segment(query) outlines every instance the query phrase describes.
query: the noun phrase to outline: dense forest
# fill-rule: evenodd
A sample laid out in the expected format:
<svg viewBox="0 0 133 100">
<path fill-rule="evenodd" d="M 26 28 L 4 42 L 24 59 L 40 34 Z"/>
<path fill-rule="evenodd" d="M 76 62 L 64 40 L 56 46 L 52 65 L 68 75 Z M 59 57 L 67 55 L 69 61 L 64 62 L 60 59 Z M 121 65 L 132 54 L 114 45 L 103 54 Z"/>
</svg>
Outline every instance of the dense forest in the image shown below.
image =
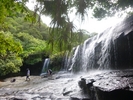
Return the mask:
<svg viewBox="0 0 133 100">
<path fill-rule="evenodd" d="M 0 30 L 0 44 L 1 42 L 0 49 L 1 47 L 0 52 L 0 76 L 6 75 L 14 73 L 18 73 L 22 70 L 19 69 L 23 69 L 30 66 L 34 66 L 39 67 L 36 64 L 40 62 L 42 66 L 43 62 L 46 57 L 52 57 L 52 58 L 57 60 L 57 57 L 59 63 L 55 65 L 58 66 L 59 66 L 61 62 L 61 60 L 64 55 L 62 54 L 63 50 L 61 51 L 58 46 L 54 47 L 54 49 L 55 50 L 51 51 L 48 43 L 49 39 L 49 27 L 45 25 L 46 24 L 41 22 L 41 24 L 37 22 L 33 23 L 24 19 L 23 14 L 20 14 L 16 16 L 18 17 L 7 17 L 4 23 L 7 26 Z M 78 32 L 76 33 L 75 31 L 75 41 L 73 41 L 73 46 L 75 46 L 81 43 L 86 39 L 88 38 L 88 36 L 87 34 L 83 34 L 83 38 L 80 38 L 79 41 L 76 41 L 76 38 L 78 38 Z M 35 69 L 39 69 L 41 68 L 37 68 Z M 24 66 L 25 65 L 27 66 Z"/>
<path fill-rule="evenodd" d="M 32 23 L 25 21 L 22 15 L 17 17 L 11 18 L 13 17 L 7 17 L 5 22 L 7 26 L 5 29 L 0 32 L 0 43 L 1 41 L 0 49 L 1 47 L 0 54 L 1 52 L 0 59 L 0 69 L 1 75 L 5 75 L 11 73 L 15 73 L 21 70 L 20 69 L 20 68 L 23 64 L 24 63 L 30 64 L 32 65 L 40 61 L 42 61 L 42 57 L 45 56 L 46 53 L 44 53 L 46 48 L 46 41 L 48 34 L 48 30 L 46 25 L 44 24 L 43 23 L 40 27 L 36 24 L 33 25 Z"/>
</svg>

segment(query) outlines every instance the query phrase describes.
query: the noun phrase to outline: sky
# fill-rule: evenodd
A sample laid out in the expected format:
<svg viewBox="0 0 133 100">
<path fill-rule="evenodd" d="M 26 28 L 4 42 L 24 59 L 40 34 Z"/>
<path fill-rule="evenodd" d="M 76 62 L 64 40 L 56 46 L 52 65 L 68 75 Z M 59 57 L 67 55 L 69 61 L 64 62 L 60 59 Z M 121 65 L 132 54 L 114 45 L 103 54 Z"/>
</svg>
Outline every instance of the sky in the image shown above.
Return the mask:
<svg viewBox="0 0 133 100">
<path fill-rule="evenodd" d="M 77 16 L 76 18 L 74 14 L 70 15 L 71 22 L 72 21 L 74 21 L 74 23 L 78 30 L 79 29 L 84 29 L 91 33 L 96 32 L 96 33 L 100 33 L 107 29 L 108 28 L 120 22 L 120 20 L 121 22 L 123 18 L 119 18 L 115 16 L 115 17 L 108 18 L 98 21 L 98 19 L 94 18 L 91 17 L 93 16 L 87 17 L 86 17 L 85 21 L 84 21 L 81 23 L 78 18 Z M 51 21 L 50 17 L 43 16 L 41 17 L 43 22 L 47 25 L 49 26 Z"/>
<path fill-rule="evenodd" d="M 77 29 L 84 29 L 88 31 L 90 33 L 97 32 L 95 33 L 100 33 L 107 29 L 108 28 L 116 24 L 121 21 L 122 21 L 123 17 L 121 18 L 116 17 L 116 16 L 109 18 L 104 19 L 99 21 L 96 19 L 91 17 L 93 16 L 89 15 L 90 16 L 86 17 L 84 22 L 82 24 L 79 20 L 77 16 L 76 18 L 74 14 L 71 14 L 70 16 L 70 20 L 73 21 L 74 21 L 74 23 Z M 50 26 L 51 19 L 49 18 L 51 17 L 46 16 L 42 15 L 44 16 L 41 16 L 42 21 L 48 26 Z M 29 3 L 27 3 L 28 8 L 32 10 L 34 9 L 35 1 L 36 0 L 29 0 Z"/>
</svg>

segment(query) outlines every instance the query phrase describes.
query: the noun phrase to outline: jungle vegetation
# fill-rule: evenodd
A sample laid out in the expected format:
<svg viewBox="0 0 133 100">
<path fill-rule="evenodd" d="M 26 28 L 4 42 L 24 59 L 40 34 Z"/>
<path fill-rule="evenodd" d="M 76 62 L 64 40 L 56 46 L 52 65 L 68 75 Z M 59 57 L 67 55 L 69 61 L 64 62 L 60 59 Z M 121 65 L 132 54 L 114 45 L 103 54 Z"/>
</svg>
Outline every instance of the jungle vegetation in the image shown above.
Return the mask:
<svg viewBox="0 0 133 100">
<path fill-rule="evenodd" d="M 34 12 L 29 10 L 26 6 L 26 8 L 21 8 L 22 5 L 19 5 L 18 8 L 13 8 L 18 10 L 10 11 L 11 10 L 7 7 L 6 9 L 7 4 L 10 4 L 11 8 L 16 4 L 12 4 L 13 2 L 11 4 L 5 0 L 4 1 L 0 1 L 1 2 L 3 3 L 3 7 L 1 10 L 1 11 L 3 15 L 0 15 L 1 16 L 0 27 L 0 76 L 2 76 L 13 73 L 16 73 L 20 71 L 20 67 L 23 67 L 24 62 L 26 64 L 33 65 L 45 59 L 42 59 L 48 56 L 52 56 L 58 54 L 63 54 L 60 52 L 64 52 L 65 49 L 61 50 L 59 48 L 61 47 L 58 47 L 58 42 L 53 45 L 55 45 L 54 49 L 51 50 L 51 48 L 49 45 L 49 38 L 51 34 L 49 34 L 49 31 L 50 27 L 46 26 L 46 24 L 41 21 L 42 20 L 38 21 L 39 15 L 37 14 L 35 18 L 34 16 Z M 73 39 L 72 45 L 75 46 L 81 43 L 86 39 L 88 38 L 88 35 L 83 33 L 82 36 L 84 38 L 79 37 L 80 32 L 85 32 L 85 30 L 79 30 L 78 32 L 74 32 L 75 36 Z M 8 12 L 12 12 L 15 14 L 9 13 L 8 15 Z M 60 31 L 62 31 L 62 29 L 57 29 Z M 56 33 L 56 27 L 54 32 Z M 61 38 L 59 37 L 57 36 L 57 38 Z M 4 4 L 5 2 L 5 6 Z"/>
</svg>

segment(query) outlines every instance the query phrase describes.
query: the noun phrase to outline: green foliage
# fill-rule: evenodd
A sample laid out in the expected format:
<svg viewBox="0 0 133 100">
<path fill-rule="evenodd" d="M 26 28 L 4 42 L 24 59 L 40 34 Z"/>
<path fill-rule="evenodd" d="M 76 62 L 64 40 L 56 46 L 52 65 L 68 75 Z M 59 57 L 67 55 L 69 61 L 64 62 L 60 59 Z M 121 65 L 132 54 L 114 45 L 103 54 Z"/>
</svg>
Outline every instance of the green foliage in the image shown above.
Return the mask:
<svg viewBox="0 0 133 100">
<path fill-rule="evenodd" d="M 0 51 L 0 76 L 3 75 L 5 75 L 11 73 L 15 73 L 19 71 L 20 71 L 20 66 L 22 66 L 22 60 L 19 56 L 22 52 L 23 50 L 21 44 L 17 41 L 14 40 L 12 34 L 8 32 L 2 32 L 1 30 L 0 35 L 0 45 L 1 43 L 0 48 L 1 48 Z"/>
<path fill-rule="evenodd" d="M 59 71 L 62 67 L 63 62 L 62 64 L 62 62 L 64 58 L 64 52 L 59 52 L 61 53 L 57 53 L 51 56 L 50 59 L 51 57 L 50 61 L 50 65 L 49 65 L 52 70 L 55 71 Z"/>
<path fill-rule="evenodd" d="M 81 29 L 77 31 L 77 38 L 76 36 L 77 40 L 80 40 L 76 42 L 78 43 L 77 44 L 83 43 L 86 39 L 90 38 L 89 33 L 88 31 Z"/>
<path fill-rule="evenodd" d="M 48 36 L 47 26 L 46 25 L 42 23 L 40 27 L 38 23 L 36 23 L 32 24 L 32 23 L 25 21 L 23 17 L 24 14 L 18 14 L 18 17 L 7 17 L 5 23 L 9 26 L 4 30 L 6 31 L 10 31 L 12 33 L 12 37 L 16 40 L 22 45 L 23 51 L 20 55 L 21 57 L 22 60 L 23 58 L 23 63 L 29 64 L 32 65 L 41 61 L 42 61 L 42 59 L 46 54 L 47 53 L 45 49 L 46 49 L 46 45 L 45 40 L 47 40 Z M 21 66 L 23 65 L 21 64 L 20 64 Z"/>
<path fill-rule="evenodd" d="M 8 27 L 8 29 L 6 29 L 14 34 L 14 35 L 20 32 L 27 33 L 35 37 L 35 38 L 47 40 L 48 36 L 48 29 L 46 25 L 42 23 L 40 27 L 38 23 L 35 23 L 33 24 L 24 20 L 22 15 L 24 14 L 20 14 L 20 17 L 15 17 L 13 18 L 9 17 L 5 19 L 8 20 L 4 22 L 7 23 Z"/>
<path fill-rule="evenodd" d="M 70 18 L 70 13 L 73 12 L 73 9 L 76 10 L 75 16 L 76 15 L 78 15 L 82 22 L 85 18 L 85 15 L 88 15 L 90 8 L 92 12 L 93 10 L 93 15 L 94 17 L 99 19 L 104 18 L 108 16 L 112 16 L 118 12 L 119 11 L 126 10 L 126 8 L 131 7 L 133 6 L 133 4 L 132 0 L 124 0 L 126 1 L 118 0 L 114 0 L 116 1 L 110 0 L 53 0 L 49 1 L 45 0 L 37 0 L 38 3 L 35 7 L 35 12 L 37 12 L 37 11 L 41 14 L 47 15 L 51 17 L 52 21 L 51 22 L 51 27 L 49 31 L 50 35 L 49 34 L 49 39 L 48 43 L 50 44 L 49 49 L 50 47 L 53 52 L 58 51 L 71 50 L 73 46 L 75 46 L 81 43 L 85 39 L 81 39 L 83 38 L 82 33 L 77 30 L 76 30 L 75 26 L 71 20 L 70 22 L 69 16 Z M 78 33 L 78 35 L 76 34 L 75 36 L 75 33 Z M 39 2 L 40 5 L 38 5 Z M 79 34 L 80 33 L 82 34 Z M 76 42 L 77 41 L 79 42 Z"/>
<path fill-rule="evenodd" d="M 22 13 L 27 12 L 25 13 L 29 14 L 28 11 L 27 6 L 26 8 L 25 3 L 27 0 L 24 2 L 23 1 L 23 0 L 22 1 L 22 2 L 15 0 L 0 0 L 0 30 L 6 29 L 7 27 L 8 26 L 4 23 L 7 17 L 13 17 L 18 15 L 18 13 Z"/>
<path fill-rule="evenodd" d="M 1 47 L 0 52 L 1 56 L 3 59 L 6 55 L 7 57 L 9 53 L 10 54 L 14 53 L 18 54 L 22 52 L 22 47 L 20 43 L 16 41 L 13 40 L 13 38 L 12 34 L 8 32 L 6 33 L 5 33 L 1 31 L 0 34 L 0 44 L 1 42 L 0 49 Z"/>
<path fill-rule="evenodd" d="M 6 57 L 8 58 L 4 60 L 0 59 L 0 67 L 1 65 L 0 70 L 0 76 L 1 76 L 11 73 L 16 73 L 20 71 L 20 67 L 22 66 L 22 59 L 19 57 L 14 56 L 16 55 L 12 55 L 12 57 Z"/>
<path fill-rule="evenodd" d="M 73 7 L 76 11 L 76 13 L 75 14 L 79 16 L 79 18 L 83 21 L 85 19 L 85 15 L 88 15 L 89 11 L 89 10 L 93 11 L 94 18 L 95 17 L 100 19 L 108 16 L 112 16 L 120 11 L 127 10 L 127 8 L 133 7 L 133 1 L 131 0 L 50 0 L 52 1 L 44 0 L 38 0 L 36 1 L 40 3 L 40 6 L 37 4 L 35 11 L 37 12 L 38 11 L 41 13 L 39 14 L 44 14 L 49 16 L 54 20 L 57 25 L 61 25 L 60 22 L 65 21 L 67 20 L 65 19 L 69 19 L 69 14 L 73 11 Z M 62 19 L 64 20 L 61 20 Z"/>
<path fill-rule="evenodd" d="M 80 30 L 77 32 L 72 32 L 73 29 L 74 31 L 74 26 L 70 25 L 70 22 L 69 25 L 63 29 L 64 28 L 57 29 L 59 28 L 55 29 L 54 27 L 51 31 L 53 32 L 50 32 L 50 34 L 48 42 L 48 47 L 51 54 L 55 54 L 59 52 L 64 52 L 69 50 L 70 51 L 73 47 L 78 45 L 82 43 L 82 42 L 88 38 L 88 35 L 84 33 L 86 32 L 82 30 Z"/>
<path fill-rule="evenodd" d="M 4 31 L 2 32 L 0 32 L 0 76 L 19 72 L 22 65 L 22 60 L 23 62 L 23 63 L 32 64 L 34 64 L 42 60 L 42 58 L 45 54 L 45 52 L 46 44 L 44 40 L 47 40 L 48 36 L 47 26 L 45 24 L 41 23 L 40 16 L 39 16 L 32 11 L 28 10 L 26 6 L 25 7 L 25 2 L 29 0 L 0 0 L 0 30 Z M 39 23 L 36 22 L 39 21 Z"/>
<path fill-rule="evenodd" d="M 16 37 L 20 42 L 22 45 L 24 50 L 23 51 L 21 55 L 25 60 L 26 63 L 30 64 L 34 64 L 40 61 L 42 61 L 42 56 L 44 53 L 43 52 L 45 51 L 46 45 L 45 41 L 37 39 L 38 38 L 35 38 L 27 33 L 21 33 L 21 32 L 17 34 Z"/>
</svg>

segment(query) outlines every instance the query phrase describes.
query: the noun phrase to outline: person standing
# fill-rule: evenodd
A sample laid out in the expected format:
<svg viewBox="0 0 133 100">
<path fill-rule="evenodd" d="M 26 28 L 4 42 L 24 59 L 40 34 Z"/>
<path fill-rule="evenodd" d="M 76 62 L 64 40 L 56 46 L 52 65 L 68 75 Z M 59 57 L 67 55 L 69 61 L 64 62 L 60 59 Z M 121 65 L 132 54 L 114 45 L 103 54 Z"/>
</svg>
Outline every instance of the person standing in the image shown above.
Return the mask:
<svg viewBox="0 0 133 100">
<path fill-rule="evenodd" d="M 26 81 L 30 80 L 30 71 L 28 67 L 27 70 Z"/>
<path fill-rule="evenodd" d="M 52 70 L 50 69 L 49 68 L 47 72 L 48 76 L 51 76 L 52 74 Z"/>
</svg>

